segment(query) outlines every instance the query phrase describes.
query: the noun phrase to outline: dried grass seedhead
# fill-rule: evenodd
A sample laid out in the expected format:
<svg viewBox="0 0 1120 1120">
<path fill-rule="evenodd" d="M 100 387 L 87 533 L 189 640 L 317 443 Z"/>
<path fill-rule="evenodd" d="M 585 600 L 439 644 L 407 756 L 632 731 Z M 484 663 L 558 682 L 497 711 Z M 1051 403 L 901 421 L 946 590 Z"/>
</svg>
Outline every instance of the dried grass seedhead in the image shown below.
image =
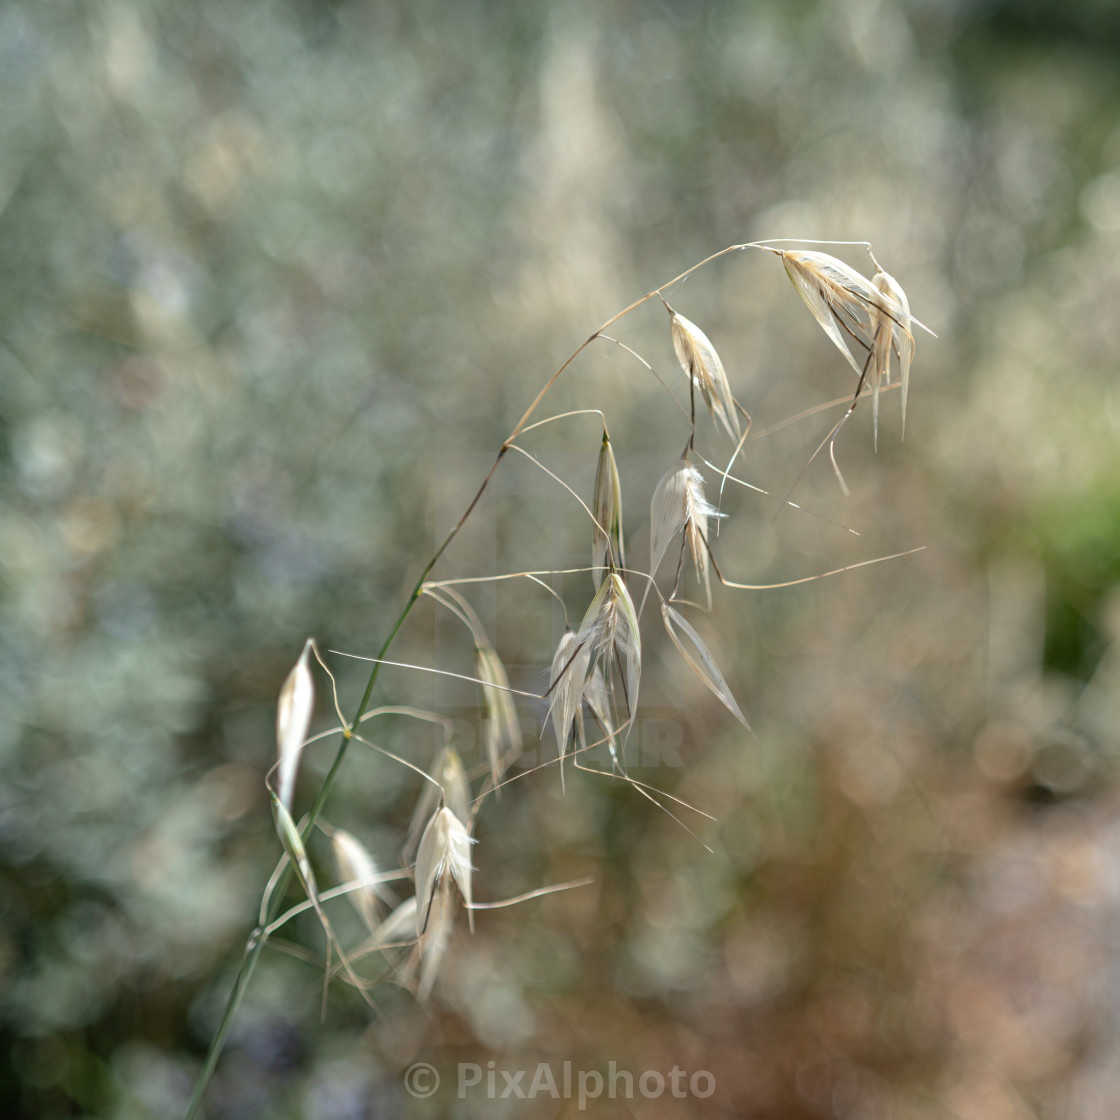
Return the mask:
<svg viewBox="0 0 1120 1120">
<path fill-rule="evenodd" d="M 663 620 L 667 633 L 686 663 L 739 721 L 750 731 L 749 724 L 735 700 L 727 683 L 707 646 L 693 626 L 677 611 L 666 603 L 662 605 Z"/>
<path fill-rule="evenodd" d="M 446 805 L 469 828 L 471 824 L 471 802 L 469 784 L 459 753 L 449 745 L 439 751 L 428 774 L 431 780 L 423 782 L 410 824 L 408 838 L 403 850 L 403 859 L 408 862 L 416 850 L 422 831 L 440 804 Z"/>
<path fill-rule="evenodd" d="M 618 573 L 612 572 L 600 587 L 588 608 L 576 638 L 576 645 L 590 649 L 592 658 L 603 661 L 608 667 L 603 676 L 609 676 L 609 665 L 616 660 L 625 667 L 624 681 L 626 710 L 631 718 L 635 712 L 641 671 L 641 643 L 637 613 L 624 581 Z"/>
<path fill-rule="evenodd" d="M 721 424 L 731 438 L 738 443 L 742 436 L 736 406 L 722 361 L 711 342 L 702 330 L 689 320 L 676 312 L 666 303 L 669 314 L 674 349 L 684 371 L 690 378 L 694 387 L 699 389 L 714 423 Z"/>
<path fill-rule="evenodd" d="M 470 845 L 474 842 L 464 824 L 450 809 L 443 807 L 432 816 L 421 840 L 415 868 L 415 879 L 421 929 L 424 925 L 424 915 L 428 914 L 439 885 L 453 879 L 469 909 L 472 903 L 472 867 L 470 861 Z"/>
<path fill-rule="evenodd" d="M 300 831 L 286 807 L 274 793 L 271 800 L 277 834 L 305 893 L 319 914 L 319 895 L 316 879 Z"/>
<path fill-rule="evenodd" d="M 710 606 L 710 558 L 708 548 L 708 522 L 710 518 L 723 516 L 705 498 L 703 475 L 683 457 L 659 481 L 651 501 L 651 575 L 655 575 L 673 538 L 683 530 L 685 542 L 689 548 L 697 577 L 704 589 Z"/>
<path fill-rule="evenodd" d="M 428 1001 L 448 944 L 453 924 L 453 905 L 449 881 L 445 880 L 437 889 L 427 909 L 426 918 L 419 931 L 420 975 L 417 997 L 422 1004 Z"/>
<path fill-rule="evenodd" d="M 469 827 L 471 822 L 469 785 L 465 769 L 458 752 L 452 746 L 447 746 L 439 753 L 433 773 L 439 783 L 445 806 L 462 822 Z"/>
<path fill-rule="evenodd" d="M 871 327 L 870 316 L 873 311 L 904 327 L 917 321 L 887 292 L 842 261 L 822 252 L 799 250 L 773 250 L 781 255 L 788 276 L 816 319 L 858 374 L 862 374 L 863 365 L 854 357 L 848 344 L 849 337 L 866 350 L 871 349 L 874 332 Z"/>
<path fill-rule="evenodd" d="M 591 647 L 586 643 L 580 645 L 574 632 L 568 629 L 562 637 L 553 659 L 550 675 L 550 701 L 548 713 L 557 742 L 558 756 L 563 760 L 575 720 L 580 715 L 585 683 L 591 658 Z"/>
<path fill-rule="evenodd" d="M 476 674 L 482 685 L 487 715 L 483 735 L 490 764 L 493 783 L 496 788 L 505 769 L 522 751 L 522 736 L 520 722 L 510 691 L 508 678 L 503 663 L 491 645 L 476 646 Z"/>
<path fill-rule="evenodd" d="M 277 797 L 290 814 L 299 761 L 313 714 L 315 699 L 314 683 L 309 664 L 314 639 L 309 638 L 306 642 L 299 658 L 285 680 L 278 698 L 276 726 L 278 753 Z"/>
<path fill-rule="evenodd" d="M 875 261 L 876 271 L 873 280 L 875 286 L 898 305 L 908 318 L 896 321 L 875 307 L 871 313 L 871 324 L 873 332 L 874 402 L 876 439 L 877 435 L 878 395 L 880 381 L 890 382 L 890 358 L 892 347 L 898 355 L 901 387 L 902 434 L 904 438 L 910 369 L 915 347 L 914 335 L 908 326 L 910 310 L 908 299 L 900 284 Z"/>
<path fill-rule="evenodd" d="M 339 875 L 343 882 L 358 882 L 362 886 L 350 892 L 349 897 L 356 910 L 372 933 L 377 927 L 379 922 L 380 902 L 378 873 L 374 861 L 360 841 L 350 833 L 340 829 L 331 831 L 331 840 Z"/>
<path fill-rule="evenodd" d="M 592 512 L 596 522 L 592 547 L 592 576 L 596 590 L 600 586 L 606 566 L 621 568 L 625 567 L 623 539 L 622 504 L 620 477 L 608 433 L 604 428 L 596 475 Z"/>
</svg>

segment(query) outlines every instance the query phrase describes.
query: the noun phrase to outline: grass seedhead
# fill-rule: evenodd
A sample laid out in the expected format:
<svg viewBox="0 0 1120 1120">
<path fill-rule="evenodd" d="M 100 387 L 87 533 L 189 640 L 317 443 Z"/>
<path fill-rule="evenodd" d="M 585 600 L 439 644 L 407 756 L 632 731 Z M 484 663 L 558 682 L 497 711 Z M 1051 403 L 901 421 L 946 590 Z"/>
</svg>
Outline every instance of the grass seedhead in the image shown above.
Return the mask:
<svg viewBox="0 0 1120 1120">
<path fill-rule="evenodd" d="M 621 568 L 625 567 L 623 536 L 621 487 L 618 469 L 608 433 L 604 428 L 596 475 L 592 512 L 595 522 L 592 549 L 592 575 L 595 588 L 599 588 L 606 568 Z"/>
<path fill-rule="evenodd" d="M 563 763 L 568 741 L 572 733 L 573 723 L 580 715 L 585 683 L 591 658 L 591 649 L 586 643 L 580 644 L 575 633 L 569 629 L 565 631 L 558 646 L 552 662 L 549 691 L 551 696 L 548 714 L 557 743 L 558 755 L 561 762 L 561 780 L 563 784 Z"/>
<path fill-rule="evenodd" d="M 713 422 L 722 426 L 732 440 L 738 443 L 742 435 L 736 405 L 723 364 L 716 350 L 704 332 L 688 319 L 680 315 L 665 303 L 670 319 L 673 346 L 682 368 L 691 381 L 693 389 L 699 389 Z"/>
<path fill-rule="evenodd" d="M 279 694 L 276 726 L 278 758 L 277 796 L 290 815 L 299 761 L 314 710 L 315 692 L 309 661 L 314 641 L 309 638 L 306 642 L 299 658 L 287 677 Z"/>
<path fill-rule="evenodd" d="M 407 862 L 415 851 L 423 829 L 441 802 L 446 805 L 469 829 L 472 817 L 470 809 L 471 803 L 469 784 L 459 753 L 452 746 L 445 746 L 439 751 L 428 774 L 432 780 L 424 782 L 411 820 L 408 837 L 404 849 L 404 857 Z"/>
<path fill-rule="evenodd" d="M 378 927 L 380 912 L 379 878 L 375 863 L 365 847 L 350 833 L 340 829 L 333 829 L 330 835 L 340 877 L 343 882 L 358 881 L 362 886 L 348 894 L 351 902 L 371 932 Z"/>
<path fill-rule="evenodd" d="M 876 436 L 877 432 L 879 381 L 884 377 L 888 384 L 890 380 L 890 358 L 892 347 L 898 355 L 900 372 L 902 423 L 902 435 L 904 439 L 910 369 L 915 347 L 915 339 L 907 324 L 909 320 L 909 302 L 901 286 L 895 278 L 884 271 L 872 255 L 877 270 L 872 280 L 876 287 L 895 302 L 905 313 L 906 319 L 895 321 L 877 308 L 872 310 L 871 321 L 874 333 L 874 362 L 876 369 L 876 380 L 873 386 Z"/>
<path fill-rule="evenodd" d="M 503 663 L 493 648 L 487 644 L 476 647 L 476 675 L 482 684 L 486 713 L 483 736 L 495 789 L 499 786 L 501 776 L 507 766 L 522 752 L 522 736 L 520 722 L 509 688 L 509 682 Z"/>
<path fill-rule="evenodd" d="M 576 645 L 591 649 L 591 657 L 608 665 L 603 677 L 609 677 L 609 666 L 614 662 L 626 667 L 621 681 L 625 690 L 625 701 L 628 720 L 632 719 L 636 707 L 641 668 L 641 640 L 637 613 L 624 581 L 617 572 L 612 572 L 602 584 L 588 608 L 576 638 Z"/>
<path fill-rule="evenodd" d="M 704 590 L 707 603 L 710 609 L 710 555 L 708 545 L 708 520 L 724 516 L 706 500 L 703 475 L 683 457 L 660 480 L 651 499 L 651 576 L 655 576 L 670 544 L 677 534 L 683 531 L 684 541 L 690 551 L 697 577 Z M 678 563 L 678 583 L 681 568 Z"/>
<path fill-rule="evenodd" d="M 698 633 L 682 615 L 665 602 L 662 606 L 663 621 L 668 635 L 687 664 L 747 730 L 751 730 L 748 721 L 743 714 L 712 655 Z"/>
<path fill-rule="evenodd" d="M 432 816 L 421 839 L 415 869 L 418 912 L 422 917 L 429 912 L 439 884 L 448 882 L 448 876 L 455 881 L 468 908 L 472 902 L 472 867 L 470 861 L 470 845 L 475 842 L 470 836 L 465 825 L 450 809 L 443 807 Z"/>
<path fill-rule="evenodd" d="M 474 930 L 474 910 L 509 905 L 587 882 L 579 879 L 490 903 L 473 902 L 471 847 L 479 810 L 489 796 L 541 766 L 502 777 L 523 746 L 515 696 L 547 702 L 563 781 L 569 753 L 576 769 L 624 783 L 695 836 L 672 810 L 687 803 L 627 775 L 621 742 L 635 722 L 642 667 L 640 620 L 625 579 L 643 578 L 643 604 L 651 589 L 659 601 L 666 634 L 687 666 L 749 732 L 750 726 L 707 644 L 678 608 L 686 547 L 710 609 L 712 574 L 726 589 L 757 590 L 791 586 L 907 554 L 885 557 L 782 583 L 755 586 L 727 580 L 709 546 L 709 521 L 724 516 L 707 499 L 696 446 L 696 400 L 701 397 L 714 425 L 734 441 L 734 453 L 720 477 L 759 490 L 730 472 L 752 431 L 751 418 L 733 396 L 725 368 L 708 335 L 667 303 L 663 294 L 711 261 L 748 248 L 779 256 L 802 300 L 860 379 L 847 407 L 805 466 L 827 447 L 842 485 L 832 446 L 868 382 L 873 397 L 877 440 L 879 392 L 891 380 L 891 351 L 898 355 L 904 424 L 916 321 L 900 284 L 877 264 L 873 280 L 828 253 L 758 242 L 726 247 L 630 303 L 588 336 L 547 380 L 504 441 L 464 510 L 423 567 L 405 604 L 370 662 L 370 676 L 351 720 L 343 718 L 332 674 L 309 638 L 281 690 L 277 707 L 277 788 L 270 787 L 277 832 L 285 851 L 262 894 L 258 922 L 189 1105 L 187 1120 L 196 1118 L 259 953 L 269 937 L 293 916 L 314 909 L 326 938 L 328 983 L 333 953 L 350 983 L 365 997 L 377 979 L 358 977 L 332 928 L 323 903 L 347 893 L 370 933 L 359 955 L 384 954 L 386 965 L 423 1001 L 429 999 L 453 932 L 457 890 Z M 689 426 L 686 447 L 654 489 L 650 506 L 650 562 L 648 574 L 626 567 L 620 475 L 605 416 L 599 409 L 579 408 L 543 419 L 534 418 L 543 399 L 580 354 L 601 339 L 619 347 L 660 383 Z M 516 452 L 561 486 L 593 525 L 591 566 L 431 579 L 434 570 L 476 509 L 509 452 Z M 525 581 L 552 594 L 569 617 L 557 583 L 561 576 L 591 571 L 595 592 L 576 631 L 566 628 L 553 657 L 545 694 L 511 690 L 507 672 L 476 611 L 456 586 L 493 581 Z M 356 741 L 408 770 L 422 783 L 400 869 L 381 874 L 372 856 L 353 834 L 317 822 L 350 746 Z M 451 745 L 453 721 L 398 703 L 372 708 L 380 671 L 385 665 L 480 686 L 486 715 L 482 731 L 489 772 L 475 798 L 461 759 Z M 471 632 L 475 675 L 387 657 L 416 603 L 428 595 Z M 518 442 L 545 425 L 596 413 L 603 429 L 591 502 Z M 306 819 L 297 827 L 291 811 L 300 760 L 316 705 L 311 655 L 329 677 L 340 727 L 322 734 L 340 734 L 338 751 Z M 645 359 L 606 332 L 631 312 L 659 298 L 669 314 L 673 348 L 690 386 L 688 410 Z M 430 770 L 355 733 L 366 719 L 393 713 L 444 725 L 444 742 Z M 342 885 L 321 894 L 305 843 L 316 823 L 330 837 Z M 381 882 L 412 875 L 415 893 L 382 920 Z M 680 534 L 673 591 L 664 596 L 654 579 Z M 610 769 L 586 765 L 581 755 L 602 744 L 610 754 Z M 280 910 L 293 877 L 306 896 L 281 916 Z M 311 951 L 295 945 L 296 954 L 312 960 Z M 792 487 L 778 507 L 791 506 Z"/>
</svg>

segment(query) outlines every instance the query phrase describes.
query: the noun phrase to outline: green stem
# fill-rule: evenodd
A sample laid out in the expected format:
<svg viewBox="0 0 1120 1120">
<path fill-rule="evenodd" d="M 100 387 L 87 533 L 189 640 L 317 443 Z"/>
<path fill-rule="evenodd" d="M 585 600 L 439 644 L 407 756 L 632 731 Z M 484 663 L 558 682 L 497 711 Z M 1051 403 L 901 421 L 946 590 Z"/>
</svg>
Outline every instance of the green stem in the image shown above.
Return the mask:
<svg viewBox="0 0 1120 1120">
<path fill-rule="evenodd" d="M 211 1081 L 226 1040 L 231 1029 L 245 991 L 248 986 L 257 963 L 264 940 L 263 930 L 259 927 L 250 936 L 236 980 L 225 1009 L 222 1020 L 208 1050 L 204 1064 L 198 1076 L 185 1119 L 190 1120 L 197 1115 L 204 1095 Z"/>
</svg>

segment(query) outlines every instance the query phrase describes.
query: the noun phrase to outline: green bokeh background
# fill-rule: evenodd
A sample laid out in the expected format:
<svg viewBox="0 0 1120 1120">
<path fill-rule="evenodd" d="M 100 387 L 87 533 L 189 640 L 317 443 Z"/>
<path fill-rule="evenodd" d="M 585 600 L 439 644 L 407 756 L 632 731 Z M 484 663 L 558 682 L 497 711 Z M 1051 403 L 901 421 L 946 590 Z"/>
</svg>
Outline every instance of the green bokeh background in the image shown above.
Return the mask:
<svg viewBox="0 0 1120 1120">
<path fill-rule="evenodd" d="M 595 885 L 460 922 L 429 1010 L 390 983 L 376 989 L 380 1018 L 336 982 L 320 1022 L 321 968 L 277 950 L 265 954 L 206 1102 L 210 1117 L 574 1116 L 575 1102 L 455 1096 L 455 1064 L 712 1071 L 719 1088 L 708 1100 L 598 1100 L 597 1115 L 1007 1119 L 1104 1117 L 1120 1094 L 1120 830 L 1114 813 L 1120 701 L 1120 269 L 1120 16 L 1110 0 L 777 0 L 641 3 L 6 0 L 0 7 L 0 1010 L 0 1113 L 16 1118 L 181 1116 L 279 850 L 265 797 L 277 690 L 309 633 L 327 648 L 371 655 L 504 438 L 552 371 L 601 321 L 724 245 L 773 236 L 869 241 L 939 339 L 919 336 L 904 444 L 896 393 L 885 395 L 876 455 L 868 408 L 856 411 L 837 450 L 852 492 L 844 499 L 823 456 L 801 476 L 796 500 L 862 536 L 746 493 L 729 494 L 717 554 L 729 579 L 784 581 L 924 544 L 922 554 L 783 592 L 717 592 L 713 617 L 694 616 L 759 736 L 755 743 L 681 666 L 647 607 L 641 714 L 631 772 L 715 816 L 680 815 L 703 843 L 623 784 L 549 768 L 520 780 L 479 817 L 476 896 L 492 900 L 587 875 Z M 697 272 L 671 299 L 713 339 L 758 432 L 852 390 L 850 371 L 811 320 L 773 258 L 735 253 Z M 540 413 L 602 408 L 619 454 L 631 556 L 643 563 L 651 489 L 685 442 L 680 415 L 656 380 L 621 349 L 600 342 L 573 366 Z M 526 461 L 509 461 L 438 570 L 445 577 L 587 564 L 586 521 L 574 500 Z M 420 779 L 368 753 L 352 756 L 326 817 L 358 834 L 385 867 L 397 862 Z M 514 584 L 469 592 L 518 686 L 539 691 L 563 618 L 540 588 Z M 743 474 L 784 494 L 837 413 L 833 409 L 748 442 Z M 478 762 L 475 690 L 396 669 L 385 674 L 375 701 L 433 707 L 453 718 L 467 759 Z M 544 428 L 524 444 L 587 498 L 594 473 L 599 421 L 582 416 Z M 401 659 L 471 673 L 470 638 L 425 603 L 393 647 Z M 612 329 L 685 398 L 661 308 L 649 304 Z M 429 728 L 395 719 L 378 726 L 376 741 L 427 768 L 438 740 Z M 427 1102 L 407 1095 L 401 1072 L 418 1059 L 437 1066 L 445 1086 Z M 296 809 L 306 809 L 334 748 L 308 749 Z M 577 620 L 591 595 L 585 575 L 552 580 Z M 344 711 L 356 704 L 366 671 L 336 656 Z M 316 925 L 292 923 L 291 940 L 322 957 Z M 539 729 L 544 705 L 524 702 L 526 730 Z M 334 876 L 325 845 L 312 852 L 324 880 Z M 332 725 L 323 677 L 318 727 Z M 704 420 L 702 445 L 727 454 Z"/>
</svg>

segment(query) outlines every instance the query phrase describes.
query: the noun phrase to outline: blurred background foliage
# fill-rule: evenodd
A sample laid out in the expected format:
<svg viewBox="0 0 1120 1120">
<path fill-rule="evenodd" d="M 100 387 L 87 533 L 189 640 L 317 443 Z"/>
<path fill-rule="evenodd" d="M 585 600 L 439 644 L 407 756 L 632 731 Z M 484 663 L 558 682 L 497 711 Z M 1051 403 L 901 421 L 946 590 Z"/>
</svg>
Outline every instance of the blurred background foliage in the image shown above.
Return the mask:
<svg viewBox="0 0 1120 1120">
<path fill-rule="evenodd" d="M 1120 1095 L 1116 769 L 1120 709 L 1120 269 L 1120 16 L 1111 0 L 795 0 L 619 2 L 7 0 L 0 6 L 0 487 L 0 976 L 0 1111 L 13 1118 L 181 1116 L 278 851 L 261 779 L 272 761 L 275 693 L 309 633 L 325 647 L 371 654 L 502 440 L 552 369 L 609 314 L 722 246 L 764 236 L 869 240 L 940 340 L 919 337 L 905 444 L 895 394 L 885 396 L 877 456 L 863 408 L 839 441 L 852 496 L 844 501 L 823 459 L 804 473 L 797 500 L 863 534 L 730 494 L 717 552 L 730 579 L 779 581 L 923 544 L 921 555 L 780 593 L 717 593 L 717 612 L 697 620 L 762 741 L 748 740 L 649 626 L 634 773 L 717 817 L 682 816 L 714 852 L 620 783 L 546 770 L 517 783 L 479 818 L 476 897 L 493 899 L 590 873 L 595 886 L 480 916 L 476 935 L 458 930 L 429 1015 L 393 986 L 378 989 L 380 1021 L 338 983 L 319 1025 L 319 969 L 275 951 L 264 957 L 207 1102 L 209 1116 L 559 1115 L 566 1105 L 454 1098 L 456 1061 L 714 1071 L 719 1090 L 687 1114 L 799 1117 L 1101 1118 Z M 700 272 L 670 298 L 712 337 L 759 432 L 851 390 L 850 375 L 770 259 L 737 253 Z M 573 366 L 548 408 L 604 408 L 619 455 L 632 556 L 644 556 L 647 497 L 684 442 L 679 412 L 639 364 L 604 342 Z M 525 462 L 510 463 L 439 570 L 443 576 L 586 564 L 586 529 L 575 504 Z M 393 865 L 419 785 L 404 769 L 357 754 L 326 813 Z M 516 683 L 538 689 L 562 620 L 537 588 L 471 592 Z M 747 443 L 745 475 L 785 493 L 835 413 L 820 413 Z M 588 496 L 600 436 L 588 417 L 546 428 L 526 444 Z M 461 720 L 459 744 L 471 759 L 478 697 L 399 670 L 386 674 L 376 701 L 433 705 Z M 401 657 L 470 673 L 470 640 L 429 607 L 416 612 L 396 649 Z M 662 309 L 649 305 L 613 329 L 682 393 Z M 427 767 L 433 733 L 387 720 L 377 740 Z M 420 1058 L 443 1070 L 446 1088 L 426 1103 L 404 1094 L 400 1071 Z M 602 1115 L 683 1115 L 667 1100 L 598 1102 Z M 334 748 L 309 749 L 298 806 L 307 804 Z M 345 708 L 356 703 L 366 672 L 336 658 Z M 555 581 L 577 619 L 591 595 L 585 576 Z M 322 953 L 313 924 L 293 936 Z"/>
</svg>

